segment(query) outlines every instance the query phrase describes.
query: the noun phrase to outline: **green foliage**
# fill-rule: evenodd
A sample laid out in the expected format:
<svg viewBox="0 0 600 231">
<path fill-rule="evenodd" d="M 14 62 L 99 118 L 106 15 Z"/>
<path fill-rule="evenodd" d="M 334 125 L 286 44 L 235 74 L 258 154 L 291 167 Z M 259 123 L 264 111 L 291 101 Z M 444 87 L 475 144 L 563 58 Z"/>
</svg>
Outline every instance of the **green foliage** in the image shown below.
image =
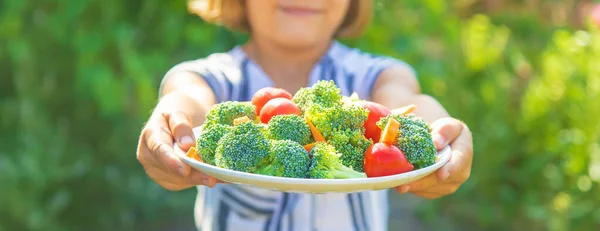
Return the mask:
<svg viewBox="0 0 600 231">
<path fill-rule="evenodd" d="M 176 193 L 161 189 L 146 176 L 134 155 L 140 130 L 156 102 L 158 84 L 163 74 L 176 63 L 224 51 L 245 40 L 246 36 L 227 32 L 222 28 L 206 24 L 185 10 L 185 1 L 15 0 L 0 1 L 0 153 L 0 230 L 161 230 L 164 226 L 171 230 L 182 224 L 189 229 L 192 225 L 194 189 Z M 593 230 L 600 225 L 600 136 L 600 110 L 597 106 L 600 99 L 600 33 L 595 26 L 574 27 L 561 20 L 569 12 L 581 12 L 570 3 L 583 1 L 534 1 L 526 5 L 519 1 L 405 1 L 377 0 L 374 22 L 362 39 L 342 41 L 369 52 L 396 57 L 408 62 L 417 70 L 423 91 L 437 98 L 453 116 L 465 121 L 473 132 L 475 152 L 471 179 L 451 196 L 420 204 L 419 216 L 430 230 Z M 391 197 L 393 207 L 398 197 Z M 553 9 L 547 13 L 538 9 Z"/>
<path fill-rule="evenodd" d="M 599 131 L 598 84 L 600 77 L 598 70 L 600 37 L 598 27 L 590 25 L 579 28 L 553 26 L 531 11 L 500 10 L 489 15 L 475 14 L 463 19 L 458 12 L 469 10 L 455 6 L 429 6 L 387 1 L 386 8 L 400 9 L 392 14 L 385 11 L 376 17 L 376 27 L 370 29 L 366 39 L 355 43 L 359 47 L 401 58 L 415 66 L 424 92 L 435 97 L 447 108 L 450 114 L 466 122 L 473 133 L 475 151 L 471 178 L 454 194 L 436 201 L 420 203 L 419 214 L 428 229 L 455 230 L 593 230 L 600 224 L 598 176 Z M 394 49 L 371 45 L 379 43 L 394 44 Z M 398 29 L 386 34 L 382 31 L 390 26 Z M 407 20 L 393 20 L 398 15 Z M 392 40 L 382 42 L 381 37 Z"/>
<path fill-rule="evenodd" d="M 235 41 L 220 28 L 205 25 L 197 17 L 186 14 L 184 1 L 115 1 L 23 0 L 25 1 L 0 1 L 0 98 L 0 205 L 0 230 L 152 230 L 181 221 L 191 225 L 194 190 L 175 193 L 164 190 L 150 180 L 135 157 L 136 144 L 142 126 L 156 102 L 159 79 L 175 63 L 229 48 Z M 211 44 L 212 38 L 222 42 Z"/>
</svg>

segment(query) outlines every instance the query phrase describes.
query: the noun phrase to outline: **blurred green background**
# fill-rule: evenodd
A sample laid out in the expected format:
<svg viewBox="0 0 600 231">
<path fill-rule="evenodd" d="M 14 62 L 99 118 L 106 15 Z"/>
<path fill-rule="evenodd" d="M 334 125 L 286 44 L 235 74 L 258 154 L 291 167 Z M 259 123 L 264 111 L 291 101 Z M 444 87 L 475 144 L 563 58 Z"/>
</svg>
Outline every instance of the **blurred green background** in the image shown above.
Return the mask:
<svg viewBox="0 0 600 231">
<path fill-rule="evenodd" d="M 246 39 L 243 35 L 231 33 L 187 13 L 185 1 L 51 0 L 3 0 L 0 6 L 0 230 L 192 230 L 195 189 L 170 193 L 150 181 L 135 158 L 136 142 L 142 126 L 157 100 L 157 87 L 163 74 L 176 63 L 227 50 Z M 600 225 L 600 29 L 588 20 L 594 1 L 523 0 L 497 1 L 377 0 L 373 25 L 362 39 L 342 41 L 366 51 L 393 56 L 408 62 L 416 68 L 424 91 L 440 100 L 452 115 L 465 121 L 474 133 L 475 156 L 471 178 L 456 194 L 434 201 L 422 201 L 414 206 L 416 221 L 425 230 L 596 230 Z M 406 205 L 392 192 L 392 224 L 403 225 L 398 208 Z"/>
</svg>

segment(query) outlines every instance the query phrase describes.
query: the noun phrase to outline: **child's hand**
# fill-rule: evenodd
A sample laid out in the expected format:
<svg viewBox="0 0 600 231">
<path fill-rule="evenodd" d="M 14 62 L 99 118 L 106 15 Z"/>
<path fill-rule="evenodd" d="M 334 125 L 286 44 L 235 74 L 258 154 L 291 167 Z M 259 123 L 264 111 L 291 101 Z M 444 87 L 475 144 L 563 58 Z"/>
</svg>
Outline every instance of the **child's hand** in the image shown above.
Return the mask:
<svg viewBox="0 0 600 231">
<path fill-rule="evenodd" d="M 410 192 L 421 197 L 429 199 L 434 199 L 454 193 L 470 176 L 472 159 L 472 136 L 470 131 L 466 125 L 460 121 L 452 118 L 441 118 L 432 123 L 433 136 L 434 142 L 438 150 L 443 149 L 446 145 L 450 145 L 452 149 L 452 154 L 448 163 L 441 168 L 436 173 L 425 177 L 415 182 L 395 188 L 400 194 Z"/>
<path fill-rule="evenodd" d="M 144 168 L 147 174 L 156 182 L 165 189 L 176 191 L 181 190 L 198 185 L 205 185 L 212 188 L 217 182 L 215 178 L 193 169 L 178 158 L 174 153 L 177 150 L 173 146 L 175 140 L 180 150 L 186 151 L 195 144 L 194 136 L 192 130 L 192 126 L 187 115 L 182 112 L 177 110 L 177 105 L 185 105 L 180 103 L 186 100 L 186 96 L 173 93 L 164 97 L 158 105 L 142 131 L 138 145 L 137 158 Z"/>
</svg>

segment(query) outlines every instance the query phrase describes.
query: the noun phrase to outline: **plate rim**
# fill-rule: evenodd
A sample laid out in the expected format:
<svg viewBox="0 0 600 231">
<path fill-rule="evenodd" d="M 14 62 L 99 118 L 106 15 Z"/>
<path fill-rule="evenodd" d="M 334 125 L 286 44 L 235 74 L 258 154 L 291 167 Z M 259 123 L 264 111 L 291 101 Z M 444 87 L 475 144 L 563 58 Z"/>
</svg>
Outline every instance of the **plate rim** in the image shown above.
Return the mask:
<svg viewBox="0 0 600 231">
<path fill-rule="evenodd" d="M 215 178 L 219 179 L 219 178 L 208 173 L 204 170 L 200 170 L 192 165 L 197 165 L 210 170 L 211 171 L 217 171 L 236 178 L 252 179 L 252 181 L 275 182 L 285 181 L 285 185 L 304 185 L 308 184 L 315 185 L 340 185 L 355 184 L 359 185 L 374 184 L 397 181 L 396 180 L 422 175 L 427 176 L 423 174 L 427 172 L 433 173 L 448 163 L 452 154 L 452 148 L 447 144 L 443 149 L 436 151 L 436 157 L 439 157 L 437 161 L 432 165 L 419 169 L 408 172 L 388 176 L 360 178 L 340 179 L 322 179 L 300 178 L 292 178 L 264 175 L 239 171 L 219 167 L 202 162 L 187 156 L 185 151 L 179 149 L 177 143 L 172 144 L 180 150 L 175 152 L 176 156 L 183 160 L 189 166 Z M 259 187 L 254 184 L 234 182 L 227 182 L 229 183 L 247 185 L 251 185 Z M 197 136 L 197 133 L 201 126 L 194 128 L 194 136 Z"/>
</svg>

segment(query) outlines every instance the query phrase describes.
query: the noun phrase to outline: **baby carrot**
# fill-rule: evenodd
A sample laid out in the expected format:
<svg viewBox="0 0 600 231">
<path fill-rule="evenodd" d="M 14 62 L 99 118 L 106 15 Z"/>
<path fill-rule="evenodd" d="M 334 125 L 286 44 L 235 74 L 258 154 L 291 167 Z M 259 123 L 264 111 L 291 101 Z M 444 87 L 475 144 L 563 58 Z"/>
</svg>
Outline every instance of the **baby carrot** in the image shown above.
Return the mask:
<svg viewBox="0 0 600 231">
<path fill-rule="evenodd" d="M 412 112 L 416 109 L 416 105 L 412 104 L 396 109 L 395 108 L 392 112 L 392 114 L 397 114 L 404 115 L 408 114 Z"/>
<path fill-rule="evenodd" d="M 323 136 L 316 128 L 312 123 L 306 116 L 305 119 L 310 128 L 311 131 L 316 142 L 323 141 L 321 142 L 325 142 L 326 141 Z"/>
<path fill-rule="evenodd" d="M 315 142 L 312 143 L 304 145 L 305 150 L 308 152 L 310 152 L 315 144 L 317 143 Z"/>
<path fill-rule="evenodd" d="M 400 128 L 400 124 L 397 120 L 393 119 L 390 119 L 387 124 L 382 133 L 382 135 L 380 139 L 380 143 L 384 143 L 390 145 L 394 143 L 396 136 L 400 131 L 399 128 Z"/>
<path fill-rule="evenodd" d="M 191 147 L 186 154 L 186 156 L 190 157 L 191 158 L 195 159 L 201 162 L 202 162 L 202 160 L 200 156 L 199 156 L 196 148 L 195 147 Z"/>
</svg>

